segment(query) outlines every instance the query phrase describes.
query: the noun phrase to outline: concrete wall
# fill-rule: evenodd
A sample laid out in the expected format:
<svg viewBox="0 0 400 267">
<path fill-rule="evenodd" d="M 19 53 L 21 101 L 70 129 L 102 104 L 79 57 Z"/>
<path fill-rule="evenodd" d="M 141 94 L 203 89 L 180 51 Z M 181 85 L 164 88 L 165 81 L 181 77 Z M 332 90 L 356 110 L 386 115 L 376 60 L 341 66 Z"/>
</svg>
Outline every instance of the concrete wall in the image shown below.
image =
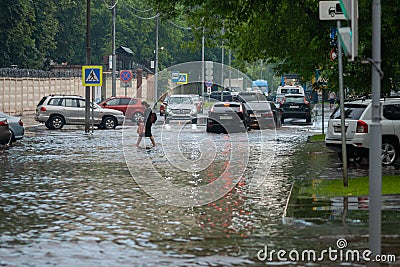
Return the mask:
<svg viewBox="0 0 400 267">
<path fill-rule="evenodd" d="M 28 114 L 34 112 L 37 104 L 43 96 L 51 94 L 78 95 L 85 96 L 85 88 L 82 84 L 81 77 L 63 78 L 14 78 L 0 77 L 0 111 L 11 114 Z M 142 99 L 149 101 L 153 101 L 154 95 L 154 86 L 152 82 L 147 83 L 144 77 L 142 87 Z M 111 75 L 105 75 L 102 88 L 102 98 L 109 98 L 112 94 L 112 82 Z M 132 87 L 128 87 L 126 91 L 128 96 L 137 96 L 136 80 L 132 80 Z M 116 85 L 117 95 L 125 95 L 125 88 L 118 78 Z"/>
</svg>

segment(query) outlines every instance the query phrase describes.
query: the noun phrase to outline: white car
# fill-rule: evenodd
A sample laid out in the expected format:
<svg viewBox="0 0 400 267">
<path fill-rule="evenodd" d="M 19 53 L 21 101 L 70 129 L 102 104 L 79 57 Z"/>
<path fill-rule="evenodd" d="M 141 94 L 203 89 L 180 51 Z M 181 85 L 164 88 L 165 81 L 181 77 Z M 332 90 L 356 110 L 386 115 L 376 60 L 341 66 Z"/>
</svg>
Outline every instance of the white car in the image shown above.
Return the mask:
<svg viewBox="0 0 400 267">
<path fill-rule="evenodd" d="M 371 99 L 366 100 L 360 100 L 344 103 L 345 111 L 346 145 L 349 160 L 356 162 L 361 161 L 363 158 L 368 157 L 370 145 L 370 130 L 369 126 L 371 123 Z M 382 107 L 381 111 L 382 139 L 382 164 L 387 165 L 393 164 L 399 156 L 400 150 L 400 98 L 387 98 L 381 100 Z M 339 153 L 341 157 L 342 146 L 341 127 L 340 110 L 338 106 L 332 114 L 328 124 L 328 129 L 325 139 L 325 143 L 328 148 Z"/>
</svg>

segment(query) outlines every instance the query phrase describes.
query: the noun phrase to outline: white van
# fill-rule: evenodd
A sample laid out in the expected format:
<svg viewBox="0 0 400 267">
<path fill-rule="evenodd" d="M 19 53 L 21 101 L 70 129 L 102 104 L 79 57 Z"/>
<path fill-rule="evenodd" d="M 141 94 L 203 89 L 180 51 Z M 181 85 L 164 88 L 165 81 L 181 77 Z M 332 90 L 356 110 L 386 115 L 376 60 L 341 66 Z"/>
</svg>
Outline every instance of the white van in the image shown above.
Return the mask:
<svg viewBox="0 0 400 267">
<path fill-rule="evenodd" d="M 300 85 L 287 85 L 283 86 L 278 86 L 278 88 L 276 94 L 275 102 L 280 103 L 286 94 L 300 94 L 304 96 L 305 95 L 304 88 Z"/>
</svg>

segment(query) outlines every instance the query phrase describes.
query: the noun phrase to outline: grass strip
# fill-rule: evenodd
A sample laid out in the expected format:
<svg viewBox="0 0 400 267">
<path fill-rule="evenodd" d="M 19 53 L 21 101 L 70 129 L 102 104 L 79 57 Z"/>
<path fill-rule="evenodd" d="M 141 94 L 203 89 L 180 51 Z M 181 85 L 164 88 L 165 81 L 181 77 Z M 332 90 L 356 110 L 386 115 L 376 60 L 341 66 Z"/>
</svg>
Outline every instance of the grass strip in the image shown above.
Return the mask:
<svg viewBox="0 0 400 267">
<path fill-rule="evenodd" d="M 356 178 L 349 178 L 348 184 L 347 188 L 343 186 L 343 179 L 320 179 L 312 180 L 311 184 L 306 185 L 302 185 L 299 191 L 299 197 L 322 197 L 353 196 L 365 196 L 369 194 L 369 177 L 367 176 Z M 382 194 L 385 195 L 396 194 L 400 194 L 400 176 L 396 175 L 383 175 L 382 178 Z"/>
<path fill-rule="evenodd" d="M 325 134 L 316 134 L 311 136 L 310 135 L 309 141 L 312 142 L 320 142 L 325 141 Z"/>
</svg>

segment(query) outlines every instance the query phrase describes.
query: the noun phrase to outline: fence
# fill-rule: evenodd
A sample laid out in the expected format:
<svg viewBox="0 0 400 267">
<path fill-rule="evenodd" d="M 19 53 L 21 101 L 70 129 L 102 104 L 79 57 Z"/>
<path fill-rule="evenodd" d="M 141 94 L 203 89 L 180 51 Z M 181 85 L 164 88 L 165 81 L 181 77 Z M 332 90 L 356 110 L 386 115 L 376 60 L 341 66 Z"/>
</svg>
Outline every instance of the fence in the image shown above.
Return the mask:
<svg viewBox="0 0 400 267">
<path fill-rule="evenodd" d="M 76 73 L 68 73 L 64 75 L 60 73 L 55 74 L 51 72 L 22 70 L 14 71 L 11 69 L 0 69 L 0 111 L 11 114 L 28 114 L 34 112 L 37 104 L 43 96 L 52 94 L 75 95 L 85 96 L 85 88 L 82 84 L 81 77 Z M 132 80 L 131 87 L 126 88 L 117 79 L 116 94 L 137 97 L 136 80 Z M 112 79 L 111 74 L 105 73 L 103 77 L 104 80 L 101 89 L 101 100 L 102 100 L 112 95 Z M 143 79 L 141 98 L 152 102 L 154 96 L 154 85 L 152 81 L 147 82 Z M 147 79 L 152 78 L 148 75 Z M 28 75 L 33 77 L 24 77 Z"/>
</svg>

